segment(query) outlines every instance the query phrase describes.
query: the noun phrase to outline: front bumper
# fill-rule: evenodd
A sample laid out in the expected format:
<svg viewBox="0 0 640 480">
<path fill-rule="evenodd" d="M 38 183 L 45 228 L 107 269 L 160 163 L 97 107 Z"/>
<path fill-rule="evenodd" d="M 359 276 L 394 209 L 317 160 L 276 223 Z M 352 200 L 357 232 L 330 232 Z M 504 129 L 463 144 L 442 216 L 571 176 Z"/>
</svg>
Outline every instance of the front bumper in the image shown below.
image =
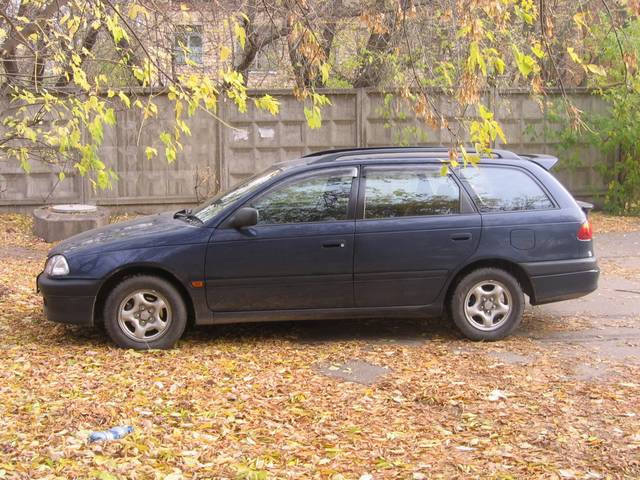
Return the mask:
<svg viewBox="0 0 640 480">
<path fill-rule="evenodd" d="M 586 295 L 596 290 L 600 271 L 596 259 L 592 257 L 581 259 L 553 261 L 525 263 L 521 265 L 529 276 L 533 290 L 532 305 L 537 305 L 576 298 Z"/>
<path fill-rule="evenodd" d="M 43 295 L 44 311 L 48 320 L 59 323 L 93 326 L 94 322 L 94 307 L 99 286 L 99 282 L 95 280 L 60 278 L 51 278 L 42 273 L 37 276 L 37 289 Z"/>
</svg>

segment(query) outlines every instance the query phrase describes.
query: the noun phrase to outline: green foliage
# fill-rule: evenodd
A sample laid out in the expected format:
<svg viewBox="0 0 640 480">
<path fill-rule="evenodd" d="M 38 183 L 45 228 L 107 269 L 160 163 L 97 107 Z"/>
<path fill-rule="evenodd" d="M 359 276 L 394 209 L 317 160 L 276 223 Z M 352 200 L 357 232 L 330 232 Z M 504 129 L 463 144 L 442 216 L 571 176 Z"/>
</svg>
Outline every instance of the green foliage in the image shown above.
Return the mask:
<svg viewBox="0 0 640 480">
<path fill-rule="evenodd" d="M 423 125 L 418 125 L 407 123 L 409 117 L 407 113 L 410 109 L 411 105 L 408 101 L 403 101 L 390 93 L 386 93 L 383 98 L 382 105 L 376 109 L 376 114 L 380 116 L 384 119 L 384 128 L 391 131 L 391 137 L 393 145 L 406 146 L 422 144 L 428 142 L 429 136 Z"/>
<path fill-rule="evenodd" d="M 429 138 L 428 134 L 422 126 L 412 125 L 404 125 L 399 128 L 394 128 L 393 129 L 390 124 L 385 124 L 385 128 L 392 128 L 392 143 L 399 146 L 409 146 L 422 144 L 428 142 Z"/>
<path fill-rule="evenodd" d="M 542 131 L 536 129 L 536 124 L 530 124 L 525 127 L 524 134 L 527 139 L 532 143 L 539 143 L 545 141 L 555 144 L 558 153 L 563 160 L 554 168 L 557 170 L 570 170 L 583 166 L 584 162 L 580 150 L 581 144 L 581 140 L 575 129 L 570 126 L 567 117 L 562 99 L 551 99 L 545 101 L 543 105 L 546 123 Z"/>
<path fill-rule="evenodd" d="M 586 63 L 571 47 L 567 49 L 572 60 L 583 67 L 584 71 L 593 73 L 592 84 L 596 89 L 595 94 L 605 102 L 607 109 L 602 113 L 588 113 L 583 116 L 584 125 L 576 127 L 565 114 L 558 114 L 558 108 L 551 110 L 552 120 L 564 120 L 564 128 L 557 131 L 556 138 L 564 152 L 569 153 L 570 166 L 580 165 L 581 161 L 576 156 L 576 148 L 581 142 L 590 145 L 607 156 L 611 161 L 597 165 L 596 169 L 607 185 L 605 200 L 605 208 L 608 212 L 618 214 L 640 214 L 640 72 L 630 68 L 629 59 L 640 57 L 640 21 L 635 19 L 628 22 L 618 36 L 610 30 L 593 28 L 591 40 L 600 53 L 599 58 L 593 59 L 599 63 Z M 625 57 L 621 58 L 619 40 L 625 52 Z M 604 63 L 608 68 L 601 67 Z"/>
<path fill-rule="evenodd" d="M 347 80 L 345 79 L 334 76 L 330 76 L 327 81 L 328 82 L 324 85 L 328 88 L 335 89 L 347 89 L 352 88 L 353 85 Z"/>
<path fill-rule="evenodd" d="M 616 107 L 604 114 L 586 113 L 583 119 L 585 125 L 578 130 L 572 125 L 565 113 L 559 113 L 554 110 L 547 114 L 550 125 L 545 132 L 548 139 L 552 140 L 557 146 L 558 153 L 562 159 L 559 169 L 572 170 L 584 166 L 584 147 L 591 146 L 608 157 L 609 161 L 595 165 L 596 172 L 602 177 L 607 189 L 604 199 L 604 211 L 615 214 L 640 214 L 638 206 L 640 180 L 638 156 L 634 158 L 634 154 L 623 154 L 624 145 L 629 146 L 623 138 L 637 136 L 636 141 L 640 141 L 640 136 L 630 133 L 624 119 L 629 117 L 628 113 L 629 102 L 624 106 L 615 114 Z M 597 95 L 604 95 L 611 101 L 611 92 L 601 92 Z"/>
<path fill-rule="evenodd" d="M 630 91 L 623 87 L 615 87 L 599 93 L 611 109 L 607 114 L 592 116 L 589 122 L 589 131 L 584 134 L 592 144 L 601 151 L 610 155 L 613 159 L 612 165 L 606 164 L 598 165 L 598 171 L 606 181 L 608 189 L 605 199 L 605 206 L 610 213 L 617 213 L 640 214 L 640 92 L 634 90 Z"/>
</svg>

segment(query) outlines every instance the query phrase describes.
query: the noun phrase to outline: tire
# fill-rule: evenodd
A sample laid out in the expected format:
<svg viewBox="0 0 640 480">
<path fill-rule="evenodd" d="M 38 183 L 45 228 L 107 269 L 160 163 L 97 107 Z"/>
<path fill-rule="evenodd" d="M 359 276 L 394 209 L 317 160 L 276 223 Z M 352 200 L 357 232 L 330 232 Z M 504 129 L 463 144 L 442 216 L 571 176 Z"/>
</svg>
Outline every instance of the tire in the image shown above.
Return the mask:
<svg viewBox="0 0 640 480">
<path fill-rule="evenodd" d="M 481 268 L 470 273 L 461 279 L 455 289 L 451 298 L 450 308 L 451 316 L 455 324 L 465 337 L 475 341 L 493 341 L 501 339 L 509 335 L 521 323 L 524 305 L 524 298 L 523 291 L 517 279 L 507 272 L 496 268 Z"/>
<path fill-rule="evenodd" d="M 173 347 L 181 337 L 187 324 L 187 311 L 183 298 L 173 285 L 167 281 L 158 277 L 145 275 L 139 275 L 126 278 L 110 292 L 105 303 L 104 312 L 104 326 L 109 336 L 115 344 L 121 347 L 139 350 L 154 349 L 165 349 Z"/>
</svg>

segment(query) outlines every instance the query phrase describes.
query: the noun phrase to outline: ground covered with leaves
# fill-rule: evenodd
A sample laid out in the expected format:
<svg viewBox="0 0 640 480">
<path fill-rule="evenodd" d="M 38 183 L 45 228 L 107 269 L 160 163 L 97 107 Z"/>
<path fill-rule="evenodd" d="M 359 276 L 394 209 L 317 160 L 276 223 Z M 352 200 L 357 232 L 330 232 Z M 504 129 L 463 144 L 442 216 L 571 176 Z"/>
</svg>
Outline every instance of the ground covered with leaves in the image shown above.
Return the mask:
<svg viewBox="0 0 640 480">
<path fill-rule="evenodd" d="M 618 233 L 631 232 L 640 230 L 640 217 L 636 216 L 619 216 L 609 215 L 599 212 L 594 212 L 590 214 L 589 219 L 596 233 Z"/>
<path fill-rule="evenodd" d="M 175 350 L 139 353 L 115 348 L 100 332 L 48 323 L 43 316 L 40 297 L 35 293 L 35 275 L 42 269 L 48 245 L 32 237 L 27 217 L 3 215 L 0 224 L 0 478 L 284 479 L 569 478 L 640 478 L 640 369 L 636 362 L 607 361 L 610 374 L 605 378 L 580 375 L 580 368 L 595 361 L 589 348 L 543 340 L 554 332 L 583 329 L 589 322 L 579 317 L 560 318 L 529 309 L 519 334 L 503 342 L 483 344 L 465 341 L 443 321 L 389 320 L 263 324 L 201 328 L 191 331 Z M 87 443 L 87 433 L 118 425 L 133 425 L 134 433 L 111 443 Z M 377 368 L 374 378 L 349 382 L 350 370 L 361 363 Z"/>
</svg>

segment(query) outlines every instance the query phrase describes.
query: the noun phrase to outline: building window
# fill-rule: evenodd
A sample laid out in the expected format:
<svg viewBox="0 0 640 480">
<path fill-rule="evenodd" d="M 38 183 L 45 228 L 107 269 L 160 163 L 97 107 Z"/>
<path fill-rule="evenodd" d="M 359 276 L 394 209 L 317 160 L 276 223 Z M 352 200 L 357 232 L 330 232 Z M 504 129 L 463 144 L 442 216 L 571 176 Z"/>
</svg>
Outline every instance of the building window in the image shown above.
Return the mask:
<svg viewBox="0 0 640 480">
<path fill-rule="evenodd" d="M 186 25 L 179 26 L 175 36 L 174 53 L 174 60 L 176 65 L 182 65 L 193 64 L 202 65 L 203 61 L 203 42 L 202 27 L 197 25 Z"/>
</svg>

